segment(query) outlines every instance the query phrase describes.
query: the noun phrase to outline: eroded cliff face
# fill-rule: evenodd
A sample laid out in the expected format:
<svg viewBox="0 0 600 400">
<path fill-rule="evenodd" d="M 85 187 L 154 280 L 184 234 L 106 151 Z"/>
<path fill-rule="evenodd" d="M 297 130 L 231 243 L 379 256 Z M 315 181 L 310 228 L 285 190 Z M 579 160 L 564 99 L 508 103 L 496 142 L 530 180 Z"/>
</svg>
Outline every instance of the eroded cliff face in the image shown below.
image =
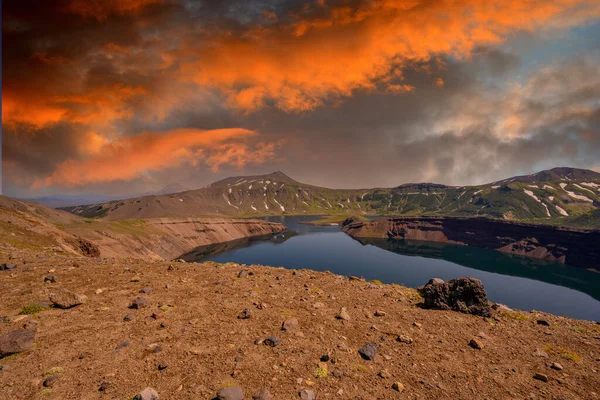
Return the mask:
<svg viewBox="0 0 600 400">
<path fill-rule="evenodd" d="M 356 221 L 349 219 L 343 225 L 342 230 L 353 237 L 364 237 L 418 240 L 468 245 L 493 249 L 504 252 L 559 262 L 583 268 L 594 269 L 600 271 L 600 230 L 588 231 L 520 223 L 482 218 L 422 217 L 392 217 L 368 221 Z"/>
<path fill-rule="evenodd" d="M 148 219 L 131 222 L 130 229 L 117 230 L 113 223 L 110 230 L 103 230 L 99 229 L 84 235 L 98 246 L 103 257 L 130 257 L 146 259 L 173 259 L 199 246 L 229 242 L 245 238 L 260 237 L 270 235 L 284 231 L 286 227 L 281 224 L 259 220 L 233 219 L 195 218 L 166 218 Z"/>
</svg>

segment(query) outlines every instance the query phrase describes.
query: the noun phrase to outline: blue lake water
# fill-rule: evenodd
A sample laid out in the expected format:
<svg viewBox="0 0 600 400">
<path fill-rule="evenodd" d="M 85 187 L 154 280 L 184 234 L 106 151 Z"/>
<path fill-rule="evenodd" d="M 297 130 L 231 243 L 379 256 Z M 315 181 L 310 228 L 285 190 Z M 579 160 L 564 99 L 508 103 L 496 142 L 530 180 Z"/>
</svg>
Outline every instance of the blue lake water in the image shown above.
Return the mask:
<svg viewBox="0 0 600 400">
<path fill-rule="evenodd" d="M 600 320 L 600 274 L 571 266 L 502 253 L 493 250 L 428 242 L 379 239 L 356 240 L 345 234 L 336 226 L 321 227 L 302 224 L 301 222 L 315 220 L 314 216 L 296 217 L 270 217 L 266 220 L 284 223 L 291 231 L 273 239 L 252 242 L 219 254 L 209 255 L 197 261 L 233 262 L 247 264 L 261 264 L 296 269 L 306 268 L 322 271 L 327 270 L 337 274 L 362 276 L 369 280 L 377 279 L 385 283 L 397 283 L 412 287 L 423 285 L 433 276 L 447 280 L 459 277 L 474 277 L 482 281 L 491 301 L 502 303 L 514 308 L 530 311 L 535 310 L 587 320 Z"/>
</svg>

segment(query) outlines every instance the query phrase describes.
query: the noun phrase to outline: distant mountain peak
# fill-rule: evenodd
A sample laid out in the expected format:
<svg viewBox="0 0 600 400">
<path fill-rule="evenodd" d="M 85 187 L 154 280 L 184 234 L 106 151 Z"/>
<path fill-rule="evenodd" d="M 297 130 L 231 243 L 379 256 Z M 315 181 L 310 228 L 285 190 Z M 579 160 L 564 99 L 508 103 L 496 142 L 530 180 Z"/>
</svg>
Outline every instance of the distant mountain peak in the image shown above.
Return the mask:
<svg viewBox="0 0 600 400">
<path fill-rule="evenodd" d="M 173 183 L 169 184 L 153 194 L 158 195 L 163 195 L 177 193 L 191 190 L 190 188 L 186 187 L 177 181 L 176 183 Z"/>
<path fill-rule="evenodd" d="M 494 183 L 504 184 L 511 182 L 535 183 L 544 182 L 568 181 L 570 180 L 579 181 L 600 179 L 600 173 L 587 169 L 568 167 L 555 167 L 555 168 L 544 170 L 528 175 L 517 176 L 499 181 Z"/>
</svg>

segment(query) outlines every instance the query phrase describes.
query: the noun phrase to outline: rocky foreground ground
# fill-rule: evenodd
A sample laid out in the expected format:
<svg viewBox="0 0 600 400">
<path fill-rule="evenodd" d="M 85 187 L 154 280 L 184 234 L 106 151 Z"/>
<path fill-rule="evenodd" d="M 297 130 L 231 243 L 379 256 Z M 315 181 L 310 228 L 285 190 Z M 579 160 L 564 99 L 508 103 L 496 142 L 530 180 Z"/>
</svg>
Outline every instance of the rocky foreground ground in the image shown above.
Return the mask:
<svg viewBox="0 0 600 400">
<path fill-rule="evenodd" d="M 594 399 L 600 397 L 600 325 L 546 314 L 522 312 L 499 307 L 486 317 L 445 310 L 423 309 L 423 297 L 414 289 L 319 272 L 233 264 L 161 262 L 151 263 L 139 260 L 91 259 L 14 250 L 0 261 L 0 336 L 0 399 L 130 399 L 137 395 L 142 399 L 214 399 L 219 391 L 223 399 L 253 399 L 348 399 Z"/>
</svg>

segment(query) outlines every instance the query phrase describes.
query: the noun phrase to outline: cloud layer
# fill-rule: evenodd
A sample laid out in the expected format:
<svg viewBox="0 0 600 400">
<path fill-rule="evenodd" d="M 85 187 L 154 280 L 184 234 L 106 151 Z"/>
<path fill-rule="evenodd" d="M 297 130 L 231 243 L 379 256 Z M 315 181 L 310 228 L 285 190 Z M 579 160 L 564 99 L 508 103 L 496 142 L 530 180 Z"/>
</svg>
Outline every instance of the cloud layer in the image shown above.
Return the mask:
<svg viewBox="0 0 600 400">
<path fill-rule="evenodd" d="M 600 15 L 600 2 L 579 0 L 516 1 L 440 0 L 342 0 L 310 1 L 286 0 L 199 2 L 172 0 L 81 1 L 39 2 L 25 0 L 4 6 L 3 165 L 5 192 L 17 194 L 40 191 L 82 190 L 114 184 L 114 190 L 123 190 L 121 183 L 148 180 L 168 184 L 175 174 L 191 181 L 187 186 L 198 186 L 228 173 L 257 172 L 280 169 L 305 180 L 330 186 L 391 185 L 426 179 L 461 185 L 563 163 L 592 168 L 598 166 L 591 153 L 598 148 L 599 43 L 584 36 L 575 39 L 588 46 L 566 60 L 550 45 L 572 29 L 594 28 Z M 524 56 L 541 60 L 534 68 L 522 62 Z M 536 50 L 549 45 L 548 55 Z M 514 49 L 527 42 L 526 51 Z"/>
</svg>

